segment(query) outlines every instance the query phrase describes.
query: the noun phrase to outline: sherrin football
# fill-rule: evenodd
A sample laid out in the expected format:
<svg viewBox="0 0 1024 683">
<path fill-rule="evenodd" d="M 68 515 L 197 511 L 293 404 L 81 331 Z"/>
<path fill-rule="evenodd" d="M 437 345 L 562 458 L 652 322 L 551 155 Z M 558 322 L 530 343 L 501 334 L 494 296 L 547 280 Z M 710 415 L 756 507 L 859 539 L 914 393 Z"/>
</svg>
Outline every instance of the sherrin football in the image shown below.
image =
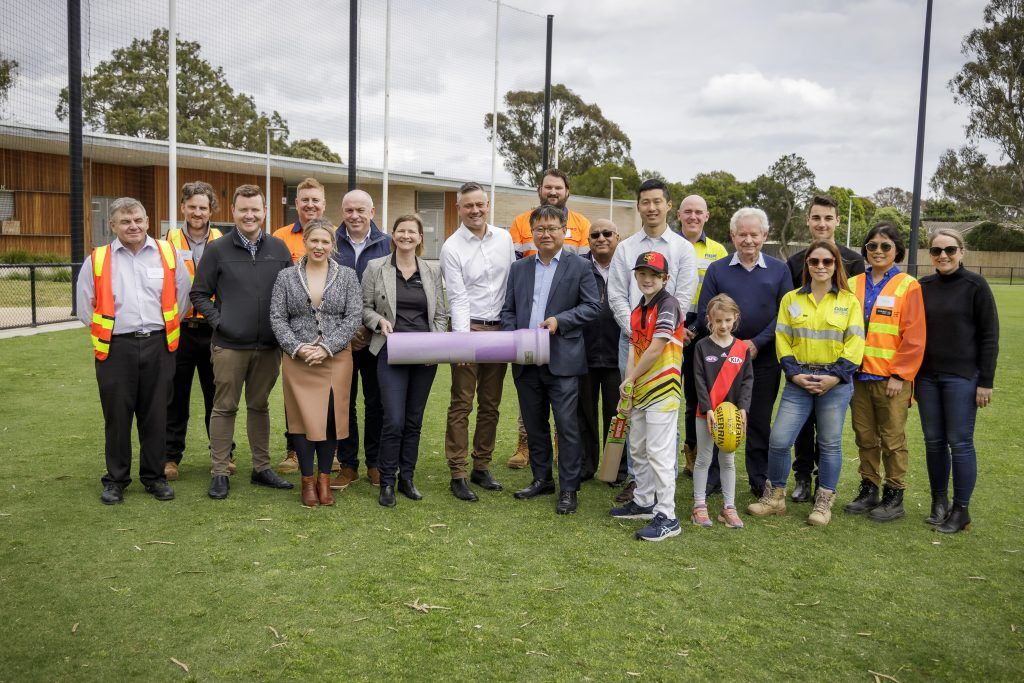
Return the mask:
<svg viewBox="0 0 1024 683">
<path fill-rule="evenodd" d="M 740 410 L 736 405 L 730 402 L 723 402 L 714 410 L 715 426 L 713 437 L 715 443 L 722 452 L 735 452 L 744 438 L 744 430 Z"/>
</svg>

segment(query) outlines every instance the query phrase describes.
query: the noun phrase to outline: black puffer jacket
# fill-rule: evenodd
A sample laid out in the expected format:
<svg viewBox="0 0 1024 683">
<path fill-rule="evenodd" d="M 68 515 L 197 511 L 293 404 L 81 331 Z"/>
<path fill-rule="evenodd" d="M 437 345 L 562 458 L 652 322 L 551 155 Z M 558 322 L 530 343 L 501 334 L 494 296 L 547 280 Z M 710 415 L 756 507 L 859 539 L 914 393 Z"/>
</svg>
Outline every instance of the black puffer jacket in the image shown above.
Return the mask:
<svg viewBox="0 0 1024 683">
<path fill-rule="evenodd" d="M 283 240 L 264 233 L 254 259 L 242 242 L 237 229 L 209 244 L 197 270 L 190 296 L 194 308 L 206 318 L 214 329 L 212 343 L 223 348 L 242 350 L 274 348 L 278 345 L 270 323 L 270 310 L 273 288 L 279 272 L 292 265 L 290 251 Z"/>
</svg>

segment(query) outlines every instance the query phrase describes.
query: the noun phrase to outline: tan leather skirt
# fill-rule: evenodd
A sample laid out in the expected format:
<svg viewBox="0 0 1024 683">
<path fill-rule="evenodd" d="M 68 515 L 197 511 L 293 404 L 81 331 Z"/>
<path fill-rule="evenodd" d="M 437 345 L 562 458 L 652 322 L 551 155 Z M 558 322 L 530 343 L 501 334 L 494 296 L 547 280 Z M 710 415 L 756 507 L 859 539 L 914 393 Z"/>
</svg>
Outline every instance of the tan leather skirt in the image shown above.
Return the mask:
<svg viewBox="0 0 1024 683">
<path fill-rule="evenodd" d="M 340 440 L 349 436 L 349 403 L 353 364 L 350 346 L 316 366 L 310 366 L 298 358 L 293 359 L 284 353 L 282 360 L 283 387 L 288 431 L 294 434 L 304 434 L 309 441 L 322 441 L 327 439 L 328 406 L 332 389 L 336 438 Z"/>
</svg>

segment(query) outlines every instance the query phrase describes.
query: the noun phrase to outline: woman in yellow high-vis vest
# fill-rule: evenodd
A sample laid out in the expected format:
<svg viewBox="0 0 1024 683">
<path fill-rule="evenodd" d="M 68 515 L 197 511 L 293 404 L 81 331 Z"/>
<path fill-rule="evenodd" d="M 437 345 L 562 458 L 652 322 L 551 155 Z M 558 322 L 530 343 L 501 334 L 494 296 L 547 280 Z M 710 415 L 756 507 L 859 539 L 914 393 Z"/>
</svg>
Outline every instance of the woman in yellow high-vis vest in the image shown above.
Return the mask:
<svg viewBox="0 0 1024 683">
<path fill-rule="evenodd" d="M 852 422 L 859 451 L 861 483 L 858 496 L 843 509 L 850 514 L 867 514 L 874 521 L 890 521 L 904 516 L 903 499 L 909 459 L 905 429 L 914 380 L 923 360 L 926 338 L 926 325 L 921 287 L 913 276 L 901 271 L 896 264 L 903 260 L 905 247 L 897 226 L 889 222 L 881 222 L 870 229 L 861 250 L 870 269 L 865 273 L 851 278 L 850 285 L 863 306 L 866 332 L 864 359 L 853 383 Z M 884 465 L 884 495 L 879 500 L 879 489 L 882 484 L 880 471 Z"/>
<path fill-rule="evenodd" d="M 846 411 L 851 399 L 853 374 L 861 364 L 864 351 L 864 334 L 861 304 L 849 289 L 839 250 L 833 242 L 815 240 L 807 248 L 802 274 L 803 286 L 786 294 L 780 304 L 775 335 L 776 351 L 786 377 L 786 382 L 769 439 L 769 480 L 760 499 L 747 508 L 754 517 L 785 513 L 785 488 L 790 468 L 790 451 L 799 433 L 813 408 L 820 456 L 818 489 L 808 523 L 817 526 L 828 525 L 842 463 L 842 433 Z"/>
</svg>

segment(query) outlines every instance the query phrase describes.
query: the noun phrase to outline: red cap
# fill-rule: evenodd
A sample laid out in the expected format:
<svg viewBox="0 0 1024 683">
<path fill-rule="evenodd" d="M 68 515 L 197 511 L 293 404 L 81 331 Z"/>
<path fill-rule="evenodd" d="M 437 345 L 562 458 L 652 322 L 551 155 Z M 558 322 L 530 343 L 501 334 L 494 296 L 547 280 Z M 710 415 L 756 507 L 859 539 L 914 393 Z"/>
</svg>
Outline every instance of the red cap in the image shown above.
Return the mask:
<svg viewBox="0 0 1024 683">
<path fill-rule="evenodd" d="M 667 263 L 664 255 L 658 252 L 652 251 L 642 253 L 638 257 L 636 263 L 633 269 L 634 271 L 640 268 L 647 268 L 661 274 L 668 274 Z"/>
</svg>

